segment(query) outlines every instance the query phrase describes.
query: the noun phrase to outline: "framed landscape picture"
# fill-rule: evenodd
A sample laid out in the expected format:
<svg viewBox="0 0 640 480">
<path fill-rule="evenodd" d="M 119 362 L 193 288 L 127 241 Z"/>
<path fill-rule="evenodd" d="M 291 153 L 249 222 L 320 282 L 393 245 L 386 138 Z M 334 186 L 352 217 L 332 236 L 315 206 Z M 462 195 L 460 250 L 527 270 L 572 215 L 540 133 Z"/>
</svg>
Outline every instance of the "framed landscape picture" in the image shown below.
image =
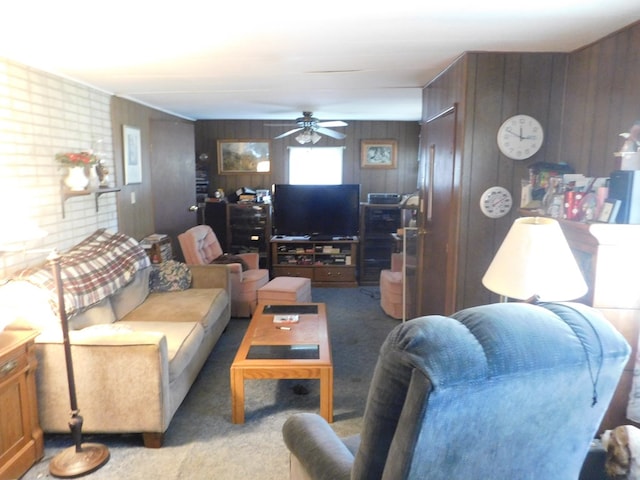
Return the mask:
<svg viewBox="0 0 640 480">
<path fill-rule="evenodd" d="M 265 139 L 253 140 L 240 140 L 233 139 L 229 140 L 218 140 L 217 144 L 218 158 L 218 174 L 266 173 L 270 172 L 270 141 Z"/>
<path fill-rule="evenodd" d="M 361 168 L 388 169 L 396 168 L 397 164 L 397 142 L 394 140 L 361 140 Z"/>
</svg>

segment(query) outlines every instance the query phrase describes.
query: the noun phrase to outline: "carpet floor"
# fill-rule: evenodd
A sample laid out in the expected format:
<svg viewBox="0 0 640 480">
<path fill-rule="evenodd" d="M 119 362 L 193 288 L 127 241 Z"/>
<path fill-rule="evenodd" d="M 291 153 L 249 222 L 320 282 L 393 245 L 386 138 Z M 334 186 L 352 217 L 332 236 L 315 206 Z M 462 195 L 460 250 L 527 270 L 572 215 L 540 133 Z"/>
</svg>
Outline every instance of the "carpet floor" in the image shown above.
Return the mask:
<svg viewBox="0 0 640 480">
<path fill-rule="evenodd" d="M 216 346 L 166 432 L 164 446 L 159 449 L 144 449 L 140 435 L 84 435 L 83 442 L 100 442 L 109 448 L 110 460 L 105 466 L 85 477 L 97 480 L 117 479 L 146 480 L 150 479 L 287 480 L 289 456 L 281 435 L 282 425 L 289 416 L 298 412 L 319 412 L 319 380 L 265 380 L 245 382 L 245 424 L 232 425 L 229 377 L 229 369 L 249 320 L 233 318 Z M 327 288 L 313 288 L 313 302 L 326 302 L 334 366 L 334 421 L 332 427 L 340 437 L 359 433 L 368 389 L 380 346 L 392 328 L 400 323 L 384 314 L 379 305 L 379 287 L 360 287 L 355 289 Z M 72 443 L 69 435 L 45 435 L 45 457 L 23 476 L 23 480 L 53 478 L 47 470 L 51 458 Z M 304 386 L 307 394 L 295 393 Z"/>
</svg>

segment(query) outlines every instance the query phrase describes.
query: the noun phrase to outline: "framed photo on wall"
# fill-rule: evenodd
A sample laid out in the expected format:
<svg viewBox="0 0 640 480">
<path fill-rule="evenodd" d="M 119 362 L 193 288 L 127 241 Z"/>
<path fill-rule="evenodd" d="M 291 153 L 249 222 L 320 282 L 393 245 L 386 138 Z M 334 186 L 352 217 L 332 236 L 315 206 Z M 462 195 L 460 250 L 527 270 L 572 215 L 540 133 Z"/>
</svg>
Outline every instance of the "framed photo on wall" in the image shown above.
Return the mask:
<svg viewBox="0 0 640 480">
<path fill-rule="evenodd" d="M 233 139 L 229 140 L 217 140 L 218 168 L 219 174 L 267 173 L 270 172 L 270 140 L 263 139 L 251 140 L 240 140 Z"/>
<path fill-rule="evenodd" d="M 142 182 L 141 134 L 140 129 L 131 126 L 123 125 L 123 145 L 124 175 L 124 181 L 125 185 L 134 184 L 138 184 Z"/>
<path fill-rule="evenodd" d="M 361 168 L 384 169 L 393 169 L 397 167 L 397 141 L 393 140 L 361 140 Z"/>
</svg>

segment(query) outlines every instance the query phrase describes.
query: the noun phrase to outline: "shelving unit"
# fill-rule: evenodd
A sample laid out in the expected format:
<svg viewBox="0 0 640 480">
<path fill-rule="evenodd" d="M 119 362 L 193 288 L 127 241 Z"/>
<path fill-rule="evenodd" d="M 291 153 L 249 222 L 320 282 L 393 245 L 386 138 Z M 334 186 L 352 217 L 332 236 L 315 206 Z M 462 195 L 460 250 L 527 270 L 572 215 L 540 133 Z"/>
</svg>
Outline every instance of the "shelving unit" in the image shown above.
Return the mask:
<svg viewBox="0 0 640 480">
<path fill-rule="evenodd" d="M 260 203 L 236 203 L 227 205 L 226 219 L 227 223 L 226 227 L 228 252 L 233 254 L 254 252 L 259 254 L 260 260 L 260 268 L 268 268 L 269 264 L 269 245 L 271 229 L 271 205 Z"/>
<path fill-rule="evenodd" d="M 87 189 L 80 191 L 73 191 L 62 184 L 61 189 L 62 217 L 65 218 L 65 202 L 70 198 L 82 196 L 93 194 L 95 198 L 96 213 L 99 211 L 99 202 L 98 200 L 100 196 L 106 193 L 112 193 L 117 192 L 121 190 L 120 188 L 99 188 Z"/>
<path fill-rule="evenodd" d="M 621 333 L 632 347 L 632 354 L 619 381 L 618 386 L 602 424 L 600 430 L 610 429 L 623 424 L 640 425 L 626 418 L 626 412 L 634 379 L 634 374 L 640 329 L 640 291 L 635 280 L 635 274 L 640 268 L 640 225 L 594 223 L 590 224 L 565 220 L 558 220 L 572 251 L 582 271 L 589 288 L 588 294 L 578 301 L 597 308 Z"/>
<path fill-rule="evenodd" d="M 360 207 L 361 216 L 360 221 L 360 258 L 359 279 L 361 285 L 378 285 L 381 270 L 390 268 L 392 254 L 394 250 L 395 241 L 392 236 L 402 225 L 400 204 L 376 204 L 362 203 Z"/>
<path fill-rule="evenodd" d="M 322 287 L 354 287 L 358 285 L 356 272 L 358 245 L 358 237 L 351 237 L 351 239 L 329 240 L 307 240 L 294 237 L 275 237 L 271 240 L 272 272 L 274 277 L 280 276 L 305 277 L 311 280 L 313 286 Z"/>
</svg>

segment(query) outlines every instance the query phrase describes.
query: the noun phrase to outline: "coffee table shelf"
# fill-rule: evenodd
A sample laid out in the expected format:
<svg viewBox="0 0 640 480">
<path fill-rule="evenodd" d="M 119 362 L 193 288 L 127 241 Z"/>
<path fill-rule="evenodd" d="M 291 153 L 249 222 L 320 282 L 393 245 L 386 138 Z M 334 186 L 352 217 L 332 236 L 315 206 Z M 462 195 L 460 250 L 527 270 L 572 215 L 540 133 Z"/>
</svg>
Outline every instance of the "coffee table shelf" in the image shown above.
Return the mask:
<svg viewBox="0 0 640 480">
<path fill-rule="evenodd" d="M 300 313 L 298 322 L 284 325 L 273 323 L 274 313 L 264 313 L 265 304 L 259 303 L 256 309 L 230 369 L 230 375 L 232 402 L 232 423 L 244 423 L 245 418 L 244 405 L 244 380 L 292 379 L 320 379 L 320 414 L 329 422 L 333 422 L 333 368 L 326 313 L 325 303 L 301 304 L 300 305 L 317 305 L 317 313 Z M 263 355 L 256 355 L 260 350 Z"/>
</svg>

